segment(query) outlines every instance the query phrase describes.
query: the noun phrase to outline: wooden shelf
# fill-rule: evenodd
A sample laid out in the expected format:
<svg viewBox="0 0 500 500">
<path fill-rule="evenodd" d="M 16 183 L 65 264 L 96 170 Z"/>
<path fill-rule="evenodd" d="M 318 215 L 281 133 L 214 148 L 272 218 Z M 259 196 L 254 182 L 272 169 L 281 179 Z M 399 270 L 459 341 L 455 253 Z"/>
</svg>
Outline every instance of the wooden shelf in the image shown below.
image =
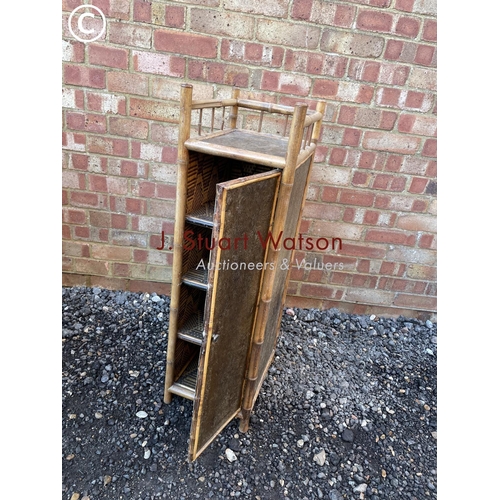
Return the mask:
<svg viewBox="0 0 500 500">
<path fill-rule="evenodd" d="M 213 226 L 213 219 L 215 203 L 213 201 L 206 203 L 186 216 L 185 220 L 194 224 L 212 228 Z"/>
<path fill-rule="evenodd" d="M 169 391 L 174 394 L 176 394 L 187 399 L 194 400 L 195 396 L 196 383 L 198 370 L 198 360 L 196 357 L 187 367 L 177 381 L 170 387 Z"/>
<path fill-rule="evenodd" d="M 285 158 L 288 146 L 288 138 L 284 138 L 279 136 L 245 130 L 235 129 L 230 129 L 223 132 L 218 132 L 210 135 L 188 139 L 185 143 L 186 148 L 190 150 L 213 155 L 253 162 L 272 167 L 284 169 L 285 165 Z"/>
<path fill-rule="evenodd" d="M 190 316 L 181 327 L 178 332 L 178 337 L 189 342 L 193 343 L 197 345 L 202 345 L 204 325 L 203 318 L 203 311 L 198 311 Z"/>
<path fill-rule="evenodd" d="M 193 269 L 189 271 L 182 276 L 182 282 L 187 285 L 206 290 L 208 289 L 208 273 L 207 262 L 205 262 L 205 269 L 201 268 L 202 269 Z"/>
</svg>

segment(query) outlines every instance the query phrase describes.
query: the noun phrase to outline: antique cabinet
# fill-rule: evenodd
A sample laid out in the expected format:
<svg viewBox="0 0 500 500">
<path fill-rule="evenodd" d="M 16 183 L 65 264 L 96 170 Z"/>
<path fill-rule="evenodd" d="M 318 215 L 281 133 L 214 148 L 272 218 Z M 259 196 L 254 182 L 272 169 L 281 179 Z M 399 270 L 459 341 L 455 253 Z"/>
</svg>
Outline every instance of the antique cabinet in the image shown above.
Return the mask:
<svg viewBox="0 0 500 500">
<path fill-rule="evenodd" d="M 194 401 L 189 450 L 189 459 L 193 461 L 234 417 L 240 418 L 240 431 L 248 431 L 250 414 L 273 357 L 283 308 L 293 250 L 282 242 L 287 238 L 296 238 L 325 105 L 321 100 L 312 111 L 305 103 L 291 107 L 239 98 L 239 89 L 234 89 L 231 99 L 200 101 L 192 100 L 192 85 L 184 84 L 181 88 L 176 206 L 173 252 L 173 271 L 164 400 L 169 404 L 174 394 Z M 278 133 L 265 132 L 265 120 L 270 120 L 267 129 Z"/>
</svg>

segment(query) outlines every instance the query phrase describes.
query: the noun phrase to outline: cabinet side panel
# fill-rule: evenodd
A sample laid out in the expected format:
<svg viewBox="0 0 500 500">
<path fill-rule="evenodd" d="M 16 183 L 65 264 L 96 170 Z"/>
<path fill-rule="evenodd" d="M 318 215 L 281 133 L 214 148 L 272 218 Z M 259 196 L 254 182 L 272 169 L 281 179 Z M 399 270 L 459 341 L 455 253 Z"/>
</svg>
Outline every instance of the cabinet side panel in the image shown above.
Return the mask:
<svg viewBox="0 0 500 500">
<path fill-rule="evenodd" d="M 260 387 L 263 379 L 266 375 L 266 371 L 274 352 L 275 343 L 282 315 L 282 308 L 287 280 L 289 271 L 284 264 L 287 263 L 290 270 L 292 264 L 291 260 L 293 256 L 293 249 L 286 249 L 283 245 L 284 238 L 295 238 L 297 233 L 303 198 L 306 194 L 306 187 L 311 160 L 308 160 L 296 169 L 294 183 L 291 195 L 290 203 L 286 217 L 285 224 L 281 241 L 281 249 L 279 254 L 271 300 L 269 306 L 269 317 L 266 326 L 264 340 L 262 347 L 257 380 L 256 387 Z"/>
<path fill-rule="evenodd" d="M 267 174 L 262 174 L 219 185 L 216 203 L 216 217 L 220 215 L 220 226 L 214 235 L 223 249 L 212 251 L 211 264 L 216 266 L 212 274 L 214 287 L 210 296 L 208 329 L 200 360 L 200 369 L 194 411 L 191 437 L 190 458 L 194 459 L 213 439 L 241 407 L 242 393 L 246 370 L 247 356 L 252 338 L 254 319 L 266 249 L 259 236 L 259 232 L 265 238 L 269 230 L 280 173 L 275 172 Z M 212 259 L 215 253 L 218 259 Z"/>
</svg>

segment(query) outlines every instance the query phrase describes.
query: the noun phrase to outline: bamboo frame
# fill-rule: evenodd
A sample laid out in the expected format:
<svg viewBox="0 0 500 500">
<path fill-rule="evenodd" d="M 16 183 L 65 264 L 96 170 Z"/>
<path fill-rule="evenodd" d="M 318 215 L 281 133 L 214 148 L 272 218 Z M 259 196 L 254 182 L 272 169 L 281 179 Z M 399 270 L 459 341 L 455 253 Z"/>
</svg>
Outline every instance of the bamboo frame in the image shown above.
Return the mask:
<svg viewBox="0 0 500 500">
<path fill-rule="evenodd" d="M 173 382 L 176 343 L 177 337 L 179 300 L 181 279 L 184 224 L 186 204 L 186 182 L 189 153 L 184 144 L 190 135 L 192 98 L 193 86 L 188 84 L 182 84 L 181 89 L 178 153 L 177 166 L 178 164 L 175 214 L 176 222 L 174 230 L 172 282 L 168 341 L 164 395 L 164 401 L 167 405 L 171 402 L 172 396 L 169 389 Z"/>
</svg>

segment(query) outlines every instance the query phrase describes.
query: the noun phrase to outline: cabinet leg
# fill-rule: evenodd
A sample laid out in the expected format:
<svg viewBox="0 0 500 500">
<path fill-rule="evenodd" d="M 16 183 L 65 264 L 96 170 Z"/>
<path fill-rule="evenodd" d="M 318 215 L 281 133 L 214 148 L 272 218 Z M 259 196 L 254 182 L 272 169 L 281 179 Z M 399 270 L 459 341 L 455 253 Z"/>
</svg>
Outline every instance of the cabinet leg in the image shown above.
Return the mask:
<svg viewBox="0 0 500 500">
<path fill-rule="evenodd" d="M 164 403 L 166 404 L 170 404 L 172 400 L 172 395 L 169 391 L 165 391 L 164 396 Z"/>
<path fill-rule="evenodd" d="M 247 432 L 249 428 L 250 416 L 251 411 L 243 409 L 241 418 L 239 426 L 239 431 L 243 433 Z"/>
</svg>

